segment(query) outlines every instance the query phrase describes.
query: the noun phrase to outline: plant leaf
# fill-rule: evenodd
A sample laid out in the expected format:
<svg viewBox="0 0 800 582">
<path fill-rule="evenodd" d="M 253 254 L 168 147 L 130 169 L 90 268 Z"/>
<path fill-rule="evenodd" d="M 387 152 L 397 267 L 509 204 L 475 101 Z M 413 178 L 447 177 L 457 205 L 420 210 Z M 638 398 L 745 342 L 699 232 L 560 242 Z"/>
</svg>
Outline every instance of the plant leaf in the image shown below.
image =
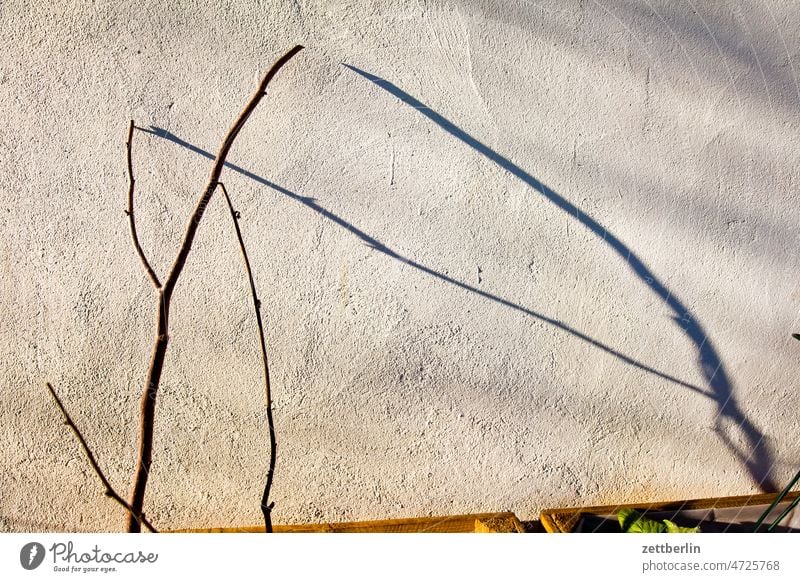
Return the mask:
<svg viewBox="0 0 800 582">
<path fill-rule="evenodd" d="M 644 517 L 642 517 L 633 523 L 627 531 L 630 533 L 666 533 L 667 528 L 663 523 Z"/>
<path fill-rule="evenodd" d="M 630 525 L 641 517 L 641 514 L 635 510 L 631 508 L 623 508 L 618 513 L 618 520 L 621 528 L 624 533 L 629 529 Z"/>
<path fill-rule="evenodd" d="M 679 526 L 673 522 L 669 520 L 664 520 L 664 524 L 666 525 L 666 533 L 700 533 L 700 527 L 685 527 Z"/>
<path fill-rule="evenodd" d="M 637 511 L 629 508 L 618 511 L 618 518 L 622 531 L 626 533 L 663 533 L 667 531 L 667 525 L 645 517 Z"/>
</svg>

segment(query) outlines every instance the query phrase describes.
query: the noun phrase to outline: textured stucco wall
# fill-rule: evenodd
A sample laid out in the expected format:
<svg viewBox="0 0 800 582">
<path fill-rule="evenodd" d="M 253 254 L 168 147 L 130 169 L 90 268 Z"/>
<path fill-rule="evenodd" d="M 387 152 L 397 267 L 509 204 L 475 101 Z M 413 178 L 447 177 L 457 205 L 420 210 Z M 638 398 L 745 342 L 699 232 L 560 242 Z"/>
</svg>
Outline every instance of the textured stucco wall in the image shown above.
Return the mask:
<svg viewBox="0 0 800 582">
<path fill-rule="evenodd" d="M 545 506 L 749 493 L 785 482 L 800 463 L 797 374 L 798 262 L 798 66 L 800 6 L 797 2 L 635 2 L 630 0 L 407 2 L 198 2 L 94 3 L 11 1 L 0 3 L 0 250 L 2 257 L 0 328 L 0 530 L 118 530 L 125 521 L 120 509 L 107 499 L 42 384 L 53 381 L 116 487 L 127 496 L 134 466 L 139 402 L 154 330 L 155 296 L 134 254 L 126 222 L 125 136 L 128 119 L 169 132 L 173 139 L 138 133 L 134 145 L 140 238 L 161 275 L 169 265 L 211 164 L 198 149 L 211 153 L 273 59 L 298 41 L 309 47 L 283 70 L 234 147 L 223 177 L 240 211 L 266 319 L 280 449 L 274 494 L 276 523 L 383 518 L 510 509 L 529 519 Z M 159 400 L 155 460 L 145 511 L 162 528 L 260 523 L 258 505 L 267 453 L 259 354 L 247 283 L 222 196 L 211 202 L 173 303 L 171 342 Z"/>
</svg>

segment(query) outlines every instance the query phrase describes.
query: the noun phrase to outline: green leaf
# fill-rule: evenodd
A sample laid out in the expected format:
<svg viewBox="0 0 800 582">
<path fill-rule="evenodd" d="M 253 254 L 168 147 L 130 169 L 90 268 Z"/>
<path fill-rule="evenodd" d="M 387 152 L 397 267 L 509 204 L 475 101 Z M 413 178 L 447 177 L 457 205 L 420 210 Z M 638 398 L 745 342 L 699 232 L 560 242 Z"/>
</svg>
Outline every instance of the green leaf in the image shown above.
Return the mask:
<svg viewBox="0 0 800 582">
<path fill-rule="evenodd" d="M 665 520 L 660 522 L 646 517 L 639 512 L 631 508 L 626 508 L 619 511 L 617 516 L 622 531 L 626 533 L 700 533 L 700 527 L 682 527 L 669 520 Z"/>
<path fill-rule="evenodd" d="M 630 533 L 665 533 L 667 528 L 664 524 L 648 518 L 643 517 L 633 523 L 627 531 Z"/>
<path fill-rule="evenodd" d="M 632 523 L 640 518 L 642 516 L 637 511 L 631 508 L 623 508 L 618 513 L 618 520 L 621 528 L 623 532 L 627 531 Z"/>
<path fill-rule="evenodd" d="M 666 525 L 666 529 L 667 533 L 700 533 L 700 527 L 685 527 L 679 526 L 673 522 L 669 520 L 664 520 L 664 524 Z"/>
<path fill-rule="evenodd" d="M 628 508 L 618 511 L 618 518 L 622 531 L 628 533 L 663 533 L 667 531 L 667 525 L 645 517 L 635 510 Z"/>
<path fill-rule="evenodd" d="M 617 515 L 620 526 L 624 531 L 626 527 L 626 522 L 628 517 L 634 510 L 626 508 L 618 511 Z"/>
</svg>

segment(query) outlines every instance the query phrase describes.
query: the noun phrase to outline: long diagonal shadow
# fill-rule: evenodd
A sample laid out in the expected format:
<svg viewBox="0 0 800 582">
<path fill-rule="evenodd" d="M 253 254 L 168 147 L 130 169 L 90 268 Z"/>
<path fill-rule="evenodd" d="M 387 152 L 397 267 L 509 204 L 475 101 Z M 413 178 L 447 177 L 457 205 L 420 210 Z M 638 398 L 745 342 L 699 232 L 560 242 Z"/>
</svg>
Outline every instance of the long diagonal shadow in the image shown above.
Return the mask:
<svg viewBox="0 0 800 582">
<path fill-rule="evenodd" d="M 493 301 L 545 323 L 573 336 L 634 367 L 710 398 L 717 399 L 714 393 L 648 366 L 562 322 L 455 279 L 405 257 L 358 228 L 318 204 L 314 198 L 301 196 L 233 163 L 226 162 L 225 167 L 254 181 L 270 188 L 296 201 L 331 221 L 360 239 L 369 247 L 391 258 L 399 261 L 440 280 Z M 214 155 L 184 140 L 172 133 L 162 128 L 151 126 L 148 128 L 136 127 L 141 131 L 148 133 L 179 145 L 210 160 L 214 160 Z"/>
<path fill-rule="evenodd" d="M 369 247 L 393 259 L 397 260 L 431 276 L 465 290 L 469 291 L 553 326 L 569 334 L 578 338 L 634 367 L 713 399 L 713 394 L 702 388 L 655 369 L 632 358 L 560 321 L 524 307 L 436 271 L 426 266 L 405 257 L 343 219 L 319 205 L 314 198 L 303 197 L 232 163 L 226 162 L 225 167 L 272 189 L 300 203 L 328 219 L 359 238 Z M 161 128 L 152 126 L 148 128 L 138 128 L 139 130 L 162 138 L 177 144 L 213 161 L 214 155 L 192 144 Z"/>
<path fill-rule="evenodd" d="M 741 410 L 735 398 L 721 359 L 704 330 L 693 314 L 647 267 L 631 249 L 606 228 L 566 199 L 508 159 L 471 136 L 442 116 L 389 81 L 349 65 L 341 63 L 348 69 L 378 86 L 414 109 L 451 135 L 501 167 L 536 191 L 557 207 L 578 221 L 624 259 L 638 278 L 667 304 L 673 313 L 672 319 L 695 346 L 699 366 L 711 390 L 710 396 L 716 403 L 715 429 L 721 439 L 745 467 L 757 485 L 764 491 L 776 491 L 776 486 L 771 476 L 772 466 L 772 454 L 760 431 Z M 722 418 L 727 418 L 741 429 L 747 440 L 749 451 L 736 446 L 733 438 L 726 432 L 722 422 Z"/>
</svg>

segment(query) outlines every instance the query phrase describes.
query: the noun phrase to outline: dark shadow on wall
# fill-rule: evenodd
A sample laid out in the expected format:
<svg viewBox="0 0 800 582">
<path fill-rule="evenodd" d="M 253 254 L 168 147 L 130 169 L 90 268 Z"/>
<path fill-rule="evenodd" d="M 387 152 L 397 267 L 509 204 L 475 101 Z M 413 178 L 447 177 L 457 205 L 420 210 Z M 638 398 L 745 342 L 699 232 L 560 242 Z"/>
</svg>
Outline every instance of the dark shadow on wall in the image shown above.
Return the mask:
<svg viewBox="0 0 800 582">
<path fill-rule="evenodd" d="M 721 359 L 708 336 L 693 314 L 647 267 L 629 247 L 590 216 L 584 213 L 576 206 L 511 161 L 468 134 L 451 122 L 390 82 L 352 66 L 343 64 L 348 69 L 378 86 L 419 112 L 446 132 L 498 165 L 523 182 L 584 226 L 626 261 L 636 277 L 661 298 L 673 313 L 672 320 L 695 346 L 697 361 L 711 392 L 703 391 L 716 402 L 715 430 L 721 439 L 748 471 L 755 483 L 764 491 L 776 491 L 777 487 L 772 477 L 772 454 L 765 440 L 765 436 L 749 419 L 739 406 Z M 724 425 L 725 420 L 738 426 L 747 440 L 747 449 L 737 446 L 729 428 Z"/>
<path fill-rule="evenodd" d="M 391 258 L 399 261 L 435 278 L 510 308 L 556 328 L 591 345 L 604 352 L 638 369 L 718 401 L 717 392 L 712 392 L 651 367 L 599 341 L 560 321 L 443 274 L 403 256 L 366 233 L 318 204 L 315 198 L 301 196 L 235 164 L 226 161 L 225 167 L 254 181 L 270 188 L 298 202 L 331 221 L 360 239 L 369 247 Z M 139 130 L 175 143 L 210 160 L 215 159 L 212 154 L 184 140 L 164 129 L 152 126 L 148 129 L 138 128 Z M 726 441 L 729 447 L 733 448 L 732 444 Z M 769 452 L 765 452 L 769 459 Z"/>
<path fill-rule="evenodd" d="M 702 388 L 660 371 L 634 359 L 560 321 L 514 303 L 506 299 L 453 278 L 414 261 L 398 253 L 350 223 L 319 205 L 314 198 L 301 196 L 234 164 L 226 162 L 225 167 L 274 190 L 300 203 L 346 230 L 360 239 L 369 247 L 387 256 L 433 277 L 522 313 L 567 333 L 636 368 L 713 399 L 713 394 Z M 212 154 L 190 143 L 163 129 L 152 126 L 148 129 L 138 128 L 139 130 L 168 140 L 209 159 L 215 159 Z"/>
</svg>

